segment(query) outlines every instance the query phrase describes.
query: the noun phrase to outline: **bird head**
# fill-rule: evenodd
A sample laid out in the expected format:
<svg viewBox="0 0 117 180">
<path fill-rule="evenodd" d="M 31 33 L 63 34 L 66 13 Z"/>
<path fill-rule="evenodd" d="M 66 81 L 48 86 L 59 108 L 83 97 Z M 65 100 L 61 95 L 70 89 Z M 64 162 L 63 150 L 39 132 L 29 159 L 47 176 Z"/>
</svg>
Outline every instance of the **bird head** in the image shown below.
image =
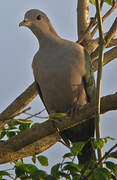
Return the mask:
<svg viewBox="0 0 117 180">
<path fill-rule="evenodd" d="M 51 33 L 55 35 L 57 35 L 48 18 L 46 15 L 46 14 L 39 10 L 35 9 L 32 9 L 27 12 L 26 13 L 24 17 L 24 20 L 22 22 L 21 21 L 19 25 L 20 27 L 23 26 L 27 27 L 37 36 L 41 36 L 39 35 Z"/>
</svg>

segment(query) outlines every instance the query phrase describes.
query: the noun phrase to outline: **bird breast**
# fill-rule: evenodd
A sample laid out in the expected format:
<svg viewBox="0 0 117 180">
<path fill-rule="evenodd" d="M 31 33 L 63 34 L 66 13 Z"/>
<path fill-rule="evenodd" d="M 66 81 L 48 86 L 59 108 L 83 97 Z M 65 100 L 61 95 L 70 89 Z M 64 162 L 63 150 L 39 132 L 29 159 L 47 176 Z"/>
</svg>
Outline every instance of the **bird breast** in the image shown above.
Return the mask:
<svg viewBox="0 0 117 180">
<path fill-rule="evenodd" d="M 69 55 L 64 53 L 65 54 L 59 54 L 61 53 L 51 55 L 50 57 L 45 55 L 49 53 L 44 53 L 46 54 L 42 56 L 38 54 L 37 54 L 33 61 L 33 70 L 36 81 L 39 83 L 42 93 L 44 101 L 49 112 L 63 112 L 67 111 L 78 99 L 78 104 L 81 105 L 86 104 L 86 96 L 83 84 L 82 83 L 82 73 L 84 66 L 82 62 L 83 61 L 78 60 L 76 57 L 69 53 Z"/>
</svg>

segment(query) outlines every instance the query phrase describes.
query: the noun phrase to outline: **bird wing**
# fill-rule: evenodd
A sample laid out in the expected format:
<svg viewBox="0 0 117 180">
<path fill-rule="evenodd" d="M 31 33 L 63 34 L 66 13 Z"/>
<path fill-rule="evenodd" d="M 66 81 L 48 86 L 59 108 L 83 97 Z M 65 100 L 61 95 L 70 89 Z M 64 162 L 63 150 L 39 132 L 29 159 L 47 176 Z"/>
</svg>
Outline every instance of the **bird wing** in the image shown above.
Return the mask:
<svg viewBox="0 0 117 180">
<path fill-rule="evenodd" d="M 35 80 L 35 85 L 39 95 L 48 113 L 49 113 L 45 104 L 42 93 L 39 83 Z"/>
<path fill-rule="evenodd" d="M 93 102 L 95 101 L 96 93 L 95 83 L 94 74 L 92 70 L 92 66 L 91 59 L 89 55 L 85 49 L 84 48 L 85 62 L 86 73 L 84 77 L 83 75 L 83 82 L 85 90 L 87 97 L 87 101 L 89 102 Z"/>
</svg>

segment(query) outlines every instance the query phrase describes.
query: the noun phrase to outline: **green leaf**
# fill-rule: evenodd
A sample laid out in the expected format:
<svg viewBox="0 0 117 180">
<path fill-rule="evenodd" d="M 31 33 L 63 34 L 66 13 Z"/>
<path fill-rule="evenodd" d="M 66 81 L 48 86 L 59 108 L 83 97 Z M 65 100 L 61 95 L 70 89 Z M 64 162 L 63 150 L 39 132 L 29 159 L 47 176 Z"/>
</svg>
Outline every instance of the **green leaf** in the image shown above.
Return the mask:
<svg viewBox="0 0 117 180">
<path fill-rule="evenodd" d="M 74 174 L 72 175 L 73 179 L 74 180 L 79 180 L 81 176 L 79 175 L 81 174 Z"/>
<path fill-rule="evenodd" d="M 10 174 L 8 172 L 4 171 L 0 171 L 0 176 L 9 176 L 10 178 Z"/>
<path fill-rule="evenodd" d="M 0 135 L 0 139 L 2 139 L 6 134 L 5 130 L 4 132 L 3 130 Z"/>
<path fill-rule="evenodd" d="M 37 126 L 41 126 L 40 125 L 39 123 L 34 123 L 34 125 L 33 123 L 31 127 Z"/>
<path fill-rule="evenodd" d="M 38 170 L 38 169 L 35 165 L 29 164 L 24 164 L 24 168 L 25 172 L 30 173 L 32 173 Z"/>
<path fill-rule="evenodd" d="M 95 4 L 95 0 L 90 0 L 90 4 L 91 2 L 94 6 Z"/>
<path fill-rule="evenodd" d="M 51 113 L 49 116 L 49 118 L 63 118 L 67 116 L 67 114 L 65 113 Z"/>
<path fill-rule="evenodd" d="M 105 2 L 111 6 L 113 5 L 113 1 L 111 0 L 104 0 Z"/>
<path fill-rule="evenodd" d="M 16 172 L 17 177 L 19 177 L 23 175 L 25 175 L 25 173 L 31 174 L 39 169 L 34 165 L 30 164 L 18 164 L 20 165 L 17 164 L 15 172 Z"/>
<path fill-rule="evenodd" d="M 80 165 L 70 162 L 66 162 L 63 164 L 68 164 L 64 166 L 63 170 L 68 170 L 72 173 L 81 172 L 82 168 Z"/>
<path fill-rule="evenodd" d="M 56 178 L 50 175 L 47 175 L 45 179 L 46 180 L 58 180 Z"/>
<path fill-rule="evenodd" d="M 59 178 L 60 174 L 59 173 L 59 169 L 61 165 L 59 162 L 58 164 L 57 164 L 51 168 L 51 175 L 56 178 Z"/>
<path fill-rule="evenodd" d="M 39 162 L 42 166 L 48 166 L 48 158 L 44 156 L 41 155 L 37 157 L 37 158 Z"/>
<path fill-rule="evenodd" d="M 9 126 L 14 126 L 19 125 L 19 122 L 17 120 L 13 119 L 12 121 L 8 122 L 8 126 L 11 127 Z"/>
<path fill-rule="evenodd" d="M 39 170 L 37 170 L 33 172 L 30 177 L 31 177 L 31 180 L 45 180 L 47 175 L 45 171 Z"/>
<path fill-rule="evenodd" d="M 113 2 L 112 4 L 112 0 L 104 0 L 105 2 L 111 6 L 112 6 Z M 90 0 L 90 4 L 91 2 L 95 7 L 95 0 Z"/>
<path fill-rule="evenodd" d="M 108 136 L 107 139 L 109 139 L 113 141 L 114 139 L 115 141 L 115 138 Z"/>
<path fill-rule="evenodd" d="M 106 161 L 108 162 L 105 162 L 107 168 L 111 170 L 115 175 L 116 177 L 117 175 L 117 164 L 114 163 L 110 161 Z"/>
<path fill-rule="evenodd" d="M 78 143 L 73 143 L 73 145 L 71 149 L 71 153 L 73 156 L 77 156 L 82 150 L 85 144 L 85 142 L 76 142 Z"/>
<path fill-rule="evenodd" d="M 15 171 L 16 177 L 22 177 L 20 176 L 25 175 L 25 171 L 23 167 L 24 166 L 19 166 L 15 168 Z"/>
<path fill-rule="evenodd" d="M 11 138 L 11 137 L 16 135 L 16 132 L 14 131 L 10 131 L 8 132 L 7 133 L 7 137 L 10 138 Z"/>
<path fill-rule="evenodd" d="M 23 160 L 21 159 L 17 159 L 19 160 L 14 161 L 15 165 L 15 167 L 21 166 L 23 164 Z"/>
<path fill-rule="evenodd" d="M 22 131 L 27 130 L 25 129 L 29 128 L 30 124 L 28 124 L 24 123 L 26 124 L 22 124 L 19 126 L 19 130 Z"/>
<path fill-rule="evenodd" d="M 109 171 L 105 168 L 97 168 L 95 172 L 94 171 L 93 176 L 95 180 L 109 180 L 111 177 L 111 175 Z M 93 179 L 89 179 L 89 180 L 93 180 Z"/>
<path fill-rule="evenodd" d="M 64 178 L 68 180 L 69 178 L 70 180 L 70 175 L 66 173 L 59 171 L 60 178 L 61 177 L 66 177 Z"/>
<path fill-rule="evenodd" d="M 101 149 L 104 145 L 104 141 L 102 137 L 101 140 L 100 138 L 97 142 L 97 140 L 93 140 L 92 142 L 92 146 L 96 149 Z"/>
<path fill-rule="evenodd" d="M 17 122 L 28 124 L 30 124 L 34 121 L 30 120 L 29 120 L 17 119 Z"/>
<path fill-rule="evenodd" d="M 32 161 L 35 165 L 36 161 L 36 156 L 34 154 L 32 157 Z"/>
<path fill-rule="evenodd" d="M 111 153 L 110 153 L 109 157 L 114 158 L 116 158 L 117 160 L 117 150 L 115 151 Z"/>
<path fill-rule="evenodd" d="M 64 159 L 67 158 L 73 157 L 74 156 L 70 153 L 66 153 L 63 157 Z"/>
</svg>

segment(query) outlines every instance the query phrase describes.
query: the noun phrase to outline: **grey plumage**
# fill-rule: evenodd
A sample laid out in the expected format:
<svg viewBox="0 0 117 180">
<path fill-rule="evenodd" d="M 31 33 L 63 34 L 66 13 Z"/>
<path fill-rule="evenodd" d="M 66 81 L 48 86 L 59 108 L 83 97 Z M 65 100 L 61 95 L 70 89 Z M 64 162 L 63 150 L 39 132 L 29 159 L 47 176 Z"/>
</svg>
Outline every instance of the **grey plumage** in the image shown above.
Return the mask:
<svg viewBox="0 0 117 180">
<path fill-rule="evenodd" d="M 37 38 L 39 42 L 40 47 L 33 59 L 33 63 L 32 64 L 34 76 L 38 91 L 41 98 L 48 112 L 48 113 L 55 112 L 66 112 L 72 108 L 72 107 L 77 105 L 78 108 L 91 101 L 95 100 L 95 85 L 94 78 L 91 66 L 90 57 L 84 48 L 80 44 L 76 43 L 62 39 L 57 35 L 48 18 L 44 13 L 38 10 L 32 9 L 25 14 L 24 21 L 20 23 L 20 26 L 26 26 L 34 33 Z M 62 132 L 60 136 L 64 136 L 73 142 L 82 141 L 86 141 L 94 135 L 94 119 L 90 119 L 90 120 L 83 124 L 72 128 Z M 93 156 L 93 151 L 89 143 L 85 147 L 82 154 L 79 158 L 80 163 L 84 163 L 90 160 Z"/>
</svg>

